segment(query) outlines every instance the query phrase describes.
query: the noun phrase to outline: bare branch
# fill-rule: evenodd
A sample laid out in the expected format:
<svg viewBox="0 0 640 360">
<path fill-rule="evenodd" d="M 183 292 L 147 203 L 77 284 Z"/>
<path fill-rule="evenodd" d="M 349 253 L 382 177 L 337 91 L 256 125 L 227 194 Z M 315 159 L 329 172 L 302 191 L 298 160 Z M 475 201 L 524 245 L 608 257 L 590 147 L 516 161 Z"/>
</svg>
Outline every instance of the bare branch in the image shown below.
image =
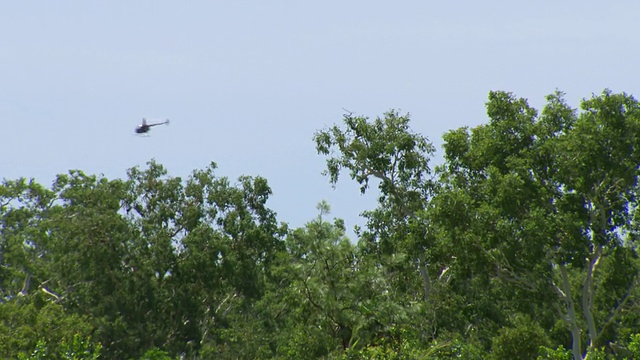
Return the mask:
<svg viewBox="0 0 640 360">
<path fill-rule="evenodd" d="M 603 325 L 601 328 L 600 334 L 598 334 L 598 338 L 595 340 L 599 340 L 598 339 L 602 333 L 616 318 L 619 314 L 630 298 L 630 294 L 628 292 L 624 297 L 623 299 L 613 311 L 611 315 Z"/>
<path fill-rule="evenodd" d="M 559 295 L 561 297 L 564 302 L 567 296 L 555 283 L 552 283 L 552 285 L 554 289 Z"/>
<path fill-rule="evenodd" d="M 45 287 L 44 286 L 40 286 L 41 291 L 46 294 L 52 297 L 57 301 L 61 300 L 61 296 L 49 290 Z"/>
<path fill-rule="evenodd" d="M 31 281 L 31 277 L 30 273 L 27 273 L 25 279 L 22 290 L 18 293 L 18 296 L 25 296 L 28 294 L 30 286 Z"/>
<path fill-rule="evenodd" d="M 345 107 L 341 107 L 343 108 L 341 109 L 347 113 L 342 115 L 346 117 L 351 117 L 353 114 L 353 112 L 344 108 Z"/>
</svg>

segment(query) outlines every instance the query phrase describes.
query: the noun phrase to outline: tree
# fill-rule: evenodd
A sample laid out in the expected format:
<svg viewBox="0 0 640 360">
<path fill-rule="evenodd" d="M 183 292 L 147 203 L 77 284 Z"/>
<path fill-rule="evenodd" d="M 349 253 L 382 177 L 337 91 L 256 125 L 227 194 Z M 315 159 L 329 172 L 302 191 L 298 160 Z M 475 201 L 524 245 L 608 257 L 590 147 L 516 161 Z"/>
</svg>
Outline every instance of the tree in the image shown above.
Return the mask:
<svg viewBox="0 0 640 360">
<path fill-rule="evenodd" d="M 0 186 L 0 303 L 14 298 L 18 296 L 25 296 L 38 287 L 32 280 L 42 275 L 43 270 L 39 265 L 37 260 L 42 253 L 41 245 L 38 240 L 44 235 L 40 224 L 55 198 L 55 194 L 33 180 L 28 181 L 23 178 L 13 181 L 4 180 Z"/>
<path fill-rule="evenodd" d="M 391 110 L 375 120 L 346 113 L 341 124 L 314 133 L 315 149 L 327 158 L 326 173 L 334 186 L 345 169 L 364 193 L 376 191 L 379 205 L 363 214 L 367 226 L 357 229 L 357 244 L 347 238 L 342 219 L 328 220 L 329 205 L 321 201 L 318 217 L 298 229 L 289 229 L 267 205 L 272 192 L 265 178 L 244 176 L 234 180 L 218 176 L 215 163 L 184 178 L 170 176 L 165 168 L 154 161 L 128 170 L 126 179 L 111 179 L 74 170 L 58 176 L 48 188 L 30 179 L 4 180 L 0 185 L 0 358 L 89 358 L 124 359 L 216 358 L 220 359 L 299 358 L 355 359 L 359 358 L 500 359 L 506 358 L 575 359 L 633 358 L 638 352 L 640 285 L 638 180 L 640 159 L 640 106 L 632 96 L 605 91 L 581 102 L 580 110 L 569 107 L 560 92 L 550 95 L 541 113 L 509 92 L 490 92 L 487 107 L 488 123 L 476 127 L 455 129 L 444 135 L 444 163 L 432 171 L 430 163 L 434 148 L 427 138 L 411 130 L 410 117 Z"/>
<path fill-rule="evenodd" d="M 335 125 L 329 129 L 317 132 L 314 137 L 318 153 L 328 156 L 326 174 L 335 186 L 342 168 L 348 170 L 352 179 L 360 184 L 362 194 L 368 190 L 370 181 L 377 180 L 379 192 L 379 207 L 375 210 L 365 213 L 368 231 L 363 234 L 368 251 L 381 255 L 404 254 L 415 254 L 414 265 L 421 275 L 423 287 L 423 298 L 427 299 L 431 293 L 432 282 L 428 266 L 429 258 L 424 236 L 406 236 L 414 233 L 415 229 L 424 227 L 419 218 L 419 213 L 425 209 L 433 188 L 430 173 L 429 160 L 435 149 L 426 137 L 412 132 L 408 125 L 410 118 L 408 114 L 401 117 L 397 111 L 390 111 L 384 114 L 384 118 L 376 118 L 372 123 L 365 117 L 357 117 L 350 113 L 344 115 L 345 130 Z"/>
<path fill-rule="evenodd" d="M 220 342 L 219 334 L 226 326 L 224 317 L 233 309 L 241 308 L 263 295 L 265 282 L 274 254 L 283 248 L 282 239 L 287 227 L 276 223 L 275 213 L 265 206 L 271 191 L 263 178 L 241 177 L 236 185 L 214 175 L 215 164 L 203 171 L 195 171 L 185 183 L 179 178 L 167 177 L 163 167 L 151 161 L 147 170 L 130 169 L 128 180 L 111 180 L 75 170 L 58 176 L 50 190 L 32 181 L 5 182 L 0 188 L 1 260 L 3 302 L 2 309 L 11 312 L 10 317 L 29 308 L 15 302 L 37 293 L 48 302 L 59 304 L 65 318 L 75 316 L 89 321 L 95 339 L 104 344 L 103 356 L 109 358 L 139 357 L 145 350 L 161 346 L 174 354 L 196 354 L 206 341 Z M 34 346 L 38 337 L 33 337 L 28 346 Z M 11 323 L 10 334 L 19 325 Z"/>
<path fill-rule="evenodd" d="M 589 341 L 588 350 L 602 345 L 602 332 L 629 303 L 637 276 L 637 266 L 632 260 L 624 271 L 629 272 L 625 284 L 619 284 L 617 304 L 612 310 L 596 309 L 598 269 L 604 258 L 613 255 L 625 242 L 623 237 L 631 231 L 637 184 L 638 142 L 638 103 L 629 96 L 605 91 L 602 95 L 582 102 L 583 112 L 578 115 L 565 104 L 560 93 L 548 96 L 548 104 L 541 117 L 521 99 L 517 99 L 508 93 L 492 92 L 487 106 L 490 122 L 471 130 L 461 129 L 445 134 L 446 164 L 441 178 L 450 184 L 444 197 L 460 196 L 458 192 L 467 191 L 470 195 L 466 207 L 472 215 L 462 231 L 479 239 L 474 244 L 483 261 L 494 266 L 498 277 L 515 284 L 530 294 L 549 294 L 549 289 L 556 289 L 559 302 L 554 305 L 562 308 L 561 315 L 571 330 L 573 358 L 582 359 L 584 350 L 581 344 L 583 329 L 577 312 L 582 313 Z M 598 327 L 594 313 L 602 311 L 603 319 Z M 574 279 L 580 282 L 576 289 L 572 284 Z"/>
<path fill-rule="evenodd" d="M 265 278 L 269 275 L 272 260 L 283 247 L 282 237 L 286 232 L 286 226 L 277 223 L 275 213 L 266 206 L 271 190 L 264 178 L 241 177 L 235 185 L 226 178 L 214 176 L 215 162 L 204 170 L 197 170 L 184 182 L 179 178 L 166 178 L 166 169 L 151 161 L 144 172 L 136 168 L 129 170 L 130 186 L 129 194 L 123 205 L 131 222 L 140 230 L 139 240 L 131 252 L 137 259 L 136 269 L 140 269 L 142 278 L 152 279 L 150 283 L 157 289 L 161 312 L 156 312 L 163 333 L 151 346 L 161 346 L 172 353 L 198 354 L 203 348 L 218 349 L 221 343 L 233 343 L 228 337 L 230 322 L 235 315 L 249 312 L 252 302 L 264 296 Z M 147 312 L 156 308 L 153 303 L 149 303 Z"/>
<path fill-rule="evenodd" d="M 486 285 L 472 278 L 473 286 L 458 286 L 452 290 L 452 280 L 456 278 L 467 284 L 468 273 L 451 266 L 461 254 L 469 253 L 474 250 L 454 249 L 441 235 L 442 227 L 434 226 L 434 217 L 450 210 L 433 204 L 434 197 L 439 191 L 441 185 L 434 182 L 429 164 L 434 148 L 425 136 L 414 133 L 409 126 L 409 115 L 401 116 L 394 110 L 373 121 L 348 114 L 344 115 L 344 129 L 337 126 L 317 132 L 314 138 L 318 152 L 328 156 L 326 173 L 334 185 L 342 169 L 348 170 L 352 178 L 360 184 L 362 192 L 366 192 L 371 181 L 378 181 L 379 203 L 377 208 L 364 214 L 368 221 L 366 230 L 362 231 L 359 246 L 362 250 L 359 260 L 375 268 L 382 269 L 384 281 L 394 303 L 414 321 L 410 322 L 423 344 L 440 337 L 446 341 L 456 339 L 455 333 L 469 331 L 469 318 L 478 319 L 476 307 L 466 306 L 469 298 L 480 298 Z M 495 307 L 489 298 L 485 296 L 486 307 Z M 421 305 L 416 313 L 415 304 Z"/>
</svg>

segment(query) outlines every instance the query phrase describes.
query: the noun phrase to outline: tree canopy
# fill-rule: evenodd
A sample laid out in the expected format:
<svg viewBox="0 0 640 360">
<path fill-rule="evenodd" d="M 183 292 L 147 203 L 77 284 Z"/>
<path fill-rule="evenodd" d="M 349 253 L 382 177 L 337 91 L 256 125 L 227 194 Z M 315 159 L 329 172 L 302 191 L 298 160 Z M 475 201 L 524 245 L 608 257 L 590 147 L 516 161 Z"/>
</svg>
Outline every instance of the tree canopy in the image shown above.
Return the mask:
<svg viewBox="0 0 640 360">
<path fill-rule="evenodd" d="M 427 136 L 412 131 L 410 115 L 391 110 L 374 119 L 346 112 L 341 123 L 317 131 L 313 138 L 318 153 L 326 158 L 325 174 L 336 187 L 344 171 L 363 193 L 373 192 L 378 198 L 377 206 L 363 213 L 367 223 L 349 240 L 343 220 L 330 217 L 330 204 L 318 203 L 318 215 L 300 228 L 291 228 L 267 205 L 272 192 L 265 178 L 247 175 L 234 180 L 218 175 L 215 162 L 185 178 L 169 176 L 169 171 L 155 161 L 128 170 L 125 179 L 109 179 L 75 170 L 59 175 L 49 187 L 30 179 L 4 179 L 0 185 L 0 357 L 24 359 L 439 359 L 631 359 L 640 357 L 640 284 L 638 186 L 640 155 L 640 105 L 631 95 L 606 90 L 571 108 L 560 91 L 549 95 L 540 112 L 510 92 L 490 91 L 486 106 L 488 121 L 480 126 L 453 129 L 443 136 L 443 163 L 432 165 L 435 148 Z"/>
</svg>

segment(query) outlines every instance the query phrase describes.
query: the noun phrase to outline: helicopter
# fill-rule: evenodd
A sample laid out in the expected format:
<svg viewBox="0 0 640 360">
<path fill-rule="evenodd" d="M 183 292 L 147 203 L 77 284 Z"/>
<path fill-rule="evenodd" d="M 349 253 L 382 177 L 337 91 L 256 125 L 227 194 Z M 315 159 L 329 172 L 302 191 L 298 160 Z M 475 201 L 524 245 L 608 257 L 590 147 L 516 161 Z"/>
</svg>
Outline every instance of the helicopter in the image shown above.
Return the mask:
<svg viewBox="0 0 640 360">
<path fill-rule="evenodd" d="M 170 121 L 167 118 L 164 122 L 152 123 L 148 124 L 146 120 L 146 118 L 142 118 L 142 123 L 135 128 L 135 132 L 138 134 L 144 134 L 148 132 L 151 128 L 151 127 L 161 125 L 168 125 Z"/>
</svg>

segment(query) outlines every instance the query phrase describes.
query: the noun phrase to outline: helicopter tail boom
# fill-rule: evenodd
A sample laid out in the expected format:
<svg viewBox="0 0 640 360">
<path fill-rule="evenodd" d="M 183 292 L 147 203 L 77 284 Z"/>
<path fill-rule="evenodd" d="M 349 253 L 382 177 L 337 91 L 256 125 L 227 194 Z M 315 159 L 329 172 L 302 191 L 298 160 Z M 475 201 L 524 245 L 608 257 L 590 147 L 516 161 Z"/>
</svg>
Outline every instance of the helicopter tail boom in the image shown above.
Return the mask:
<svg viewBox="0 0 640 360">
<path fill-rule="evenodd" d="M 150 127 L 153 126 L 164 125 L 168 125 L 170 123 L 168 119 L 166 121 L 162 122 L 154 123 L 146 125 Z"/>
</svg>

